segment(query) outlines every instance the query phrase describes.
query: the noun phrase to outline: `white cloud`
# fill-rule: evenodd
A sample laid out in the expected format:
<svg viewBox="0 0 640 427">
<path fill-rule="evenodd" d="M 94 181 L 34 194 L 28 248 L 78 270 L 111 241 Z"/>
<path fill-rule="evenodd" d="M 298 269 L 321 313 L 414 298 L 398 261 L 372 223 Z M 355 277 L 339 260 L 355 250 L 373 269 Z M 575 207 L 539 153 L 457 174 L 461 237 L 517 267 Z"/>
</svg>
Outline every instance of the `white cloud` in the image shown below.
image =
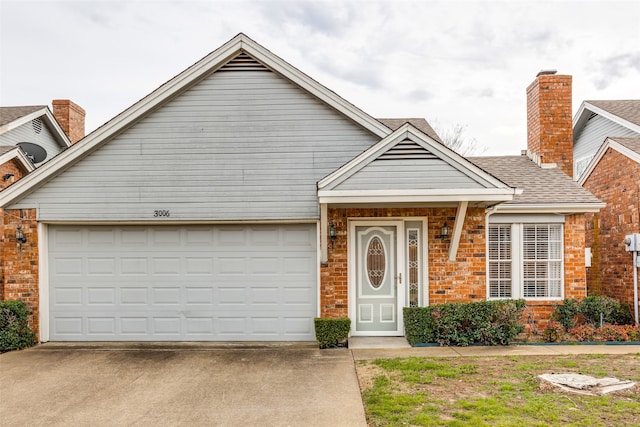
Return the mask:
<svg viewBox="0 0 640 427">
<path fill-rule="evenodd" d="M 574 111 L 584 99 L 640 98 L 640 30 L 640 2 L 548 2 L 526 1 L 500 2 L 474 1 L 212 1 L 24 1 L 2 0 L 0 7 L 0 105 L 45 104 L 56 98 L 70 98 L 86 108 L 88 129 L 97 127 L 241 31 L 362 109 L 377 117 L 415 117 L 438 118 L 444 126 L 462 124 L 468 135 L 489 148 L 487 154 L 517 154 L 526 147 L 525 89 L 540 69 L 551 68 L 574 76 Z"/>
</svg>

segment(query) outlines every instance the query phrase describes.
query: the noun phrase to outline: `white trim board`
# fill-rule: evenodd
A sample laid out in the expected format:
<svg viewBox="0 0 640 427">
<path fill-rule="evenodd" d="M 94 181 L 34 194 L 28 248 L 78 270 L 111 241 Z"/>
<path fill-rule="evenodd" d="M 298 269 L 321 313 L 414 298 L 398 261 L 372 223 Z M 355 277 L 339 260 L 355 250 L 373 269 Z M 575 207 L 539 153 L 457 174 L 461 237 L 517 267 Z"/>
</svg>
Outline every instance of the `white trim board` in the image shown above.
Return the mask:
<svg viewBox="0 0 640 427">
<path fill-rule="evenodd" d="M 615 137 L 607 137 L 604 143 L 600 147 L 578 180 L 579 185 L 583 186 L 597 165 L 604 156 L 609 148 L 610 148 L 631 159 L 640 164 L 640 154 L 615 141 Z"/>
</svg>

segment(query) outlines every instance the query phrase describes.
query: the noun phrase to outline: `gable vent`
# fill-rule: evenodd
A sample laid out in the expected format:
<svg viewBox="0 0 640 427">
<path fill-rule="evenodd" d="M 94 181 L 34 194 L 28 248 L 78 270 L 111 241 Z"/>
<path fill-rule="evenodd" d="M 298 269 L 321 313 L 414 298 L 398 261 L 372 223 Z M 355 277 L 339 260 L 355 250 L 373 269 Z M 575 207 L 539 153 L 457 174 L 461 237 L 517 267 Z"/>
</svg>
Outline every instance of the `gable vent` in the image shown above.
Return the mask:
<svg viewBox="0 0 640 427">
<path fill-rule="evenodd" d="M 243 52 L 231 60 L 221 67 L 218 71 L 271 71 L 262 64 Z"/>
<path fill-rule="evenodd" d="M 379 157 L 378 160 L 410 159 L 436 159 L 436 156 L 415 142 L 408 140 L 406 140 L 399 143 Z"/>
<path fill-rule="evenodd" d="M 41 133 L 43 125 L 42 121 L 40 118 L 36 118 L 32 120 L 32 126 L 35 133 L 37 134 Z"/>
</svg>

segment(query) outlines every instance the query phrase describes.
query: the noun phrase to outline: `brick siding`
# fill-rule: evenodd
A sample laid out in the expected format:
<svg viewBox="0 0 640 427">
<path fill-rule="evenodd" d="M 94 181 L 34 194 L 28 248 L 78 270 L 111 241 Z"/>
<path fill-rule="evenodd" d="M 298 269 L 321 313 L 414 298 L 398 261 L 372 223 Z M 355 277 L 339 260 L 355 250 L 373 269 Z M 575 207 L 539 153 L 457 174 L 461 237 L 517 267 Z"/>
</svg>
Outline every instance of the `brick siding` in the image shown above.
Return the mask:
<svg viewBox="0 0 640 427">
<path fill-rule="evenodd" d="M 321 317 L 339 317 L 348 316 L 348 271 L 347 250 L 348 219 L 369 218 L 428 217 L 428 268 L 429 304 L 478 301 L 486 300 L 486 237 L 484 208 L 469 208 L 466 216 L 456 261 L 451 263 L 448 259 L 449 240 L 444 240 L 437 237 L 445 220 L 451 228 L 455 220 L 456 208 L 384 208 L 374 209 L 342 208 L 328 208 L 328 222 L 336 224 L 337 236 L 333 250 L 329 244 L 328 263 L 321 267 L 321 291 L 320 293 Z M 565 229 L 565 298 L 581 298 L 586 296 L 586 282 L 584 256 L 584 214 L 566 216 Z M 557 301 L 537 301 L 527 303 L 533 321 L 541 327 L 545 325 Z"/>
<path fill-rule="evenodd" d="M 0 191 L 22 178 L 25 174 L 23 167 L 18 160 L 13 159 L 0 165 Z M 9 180 L 5 181 L 3 177 L 7 174 L 13 174 L 14 176 L 13 180 Z"/>
<path fill-rule="evenodd" d="M 29 320 L 29 324 L 33 331 L 39 334 L 39 288 L 38 237 L 36 215 L 36 209 L 26 209 L 22 210 L 0 210 L 0 217 L 2 221 L 2 239 L 0 243 L 2 270 L 2 279 L 0 286 L 2 298 L 6 300 L 20 300 L 25 301 L 32 312 Z M 27 243 L 19 244 L 16 240 L 16 230 L 18 225 L 21 225 L 23 233 L 27 239 Z"/>
<path fill-rule="evenodd" d="M 628 305 L 633 313 L 633 278 L 632 255 L 625 251 L 623 241 L 627 234 L 640 233 L 640 164 L 615 150 L 609 148 L 583 186 L 608 205 L 598 213 L 586 215 L 587 229 L 586 246 L 592 248 L 592 266 L 589 270 L 587 279 L 589 294 L 610 296 Z"/>
</svg>

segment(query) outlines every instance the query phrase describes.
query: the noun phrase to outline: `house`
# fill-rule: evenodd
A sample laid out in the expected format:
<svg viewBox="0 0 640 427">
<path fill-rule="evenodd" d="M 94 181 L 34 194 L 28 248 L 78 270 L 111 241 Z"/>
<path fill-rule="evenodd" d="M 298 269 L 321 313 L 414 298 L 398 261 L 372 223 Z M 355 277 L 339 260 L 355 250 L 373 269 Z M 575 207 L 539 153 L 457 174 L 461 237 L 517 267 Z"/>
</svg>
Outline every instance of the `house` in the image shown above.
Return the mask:
<svg viewBox="0 0 640 427">
<path fill-rule="evenodd" d="M 0 194 L 0 206 L 5 208 L 5 298 L 29 300 L 34 313 L 32 321 L 42 341 L 314 341 L 313 317 L 351 317 L 353 335 L 403 336 L 402 308 L 406 306 L 524 296 L 535 316 L 544 322 L 553 304 L 565 297 L 585 297 L 584 214 L 600 210 L 603 204 L 554 165 L 555 153 L 548 146 L 571 141 L 570 76 L 540 75 L 529 89 L 530 103 L 539 111 L 530 113 L 530 156 L 466 159 L 444 146 L 424 119 L 375 119 L 241 33 Z M 556 82 L 569 97 L 547 114 L 550 83 Z M 24 239 L 16 240 L 16 227 L 20 226 Z"/>
<path fill-rule="evenodd" d="M 46 106 L 30 106 L 0 107 L 0 177 L 0 191 L 17 181 L 70 146 L 84 135 L 84 110 L 69 100 L 53 100 L 53 112 Z M 4 212 L 0 208 L 0 236 L 2 232 L 4 222 L 3 218 Z M 0 272 L 0 282 L 3 281 L 4 265 Z M 0 285 L 0 299 L 3 299 L 3 287 Z M 73 141 L 68 135 L 72 132 Z M 0 240 L 0 246 L 4 242 Z"/>
<path fill-rule="evenodd" d="M 634 299 L 633 278 L 634 267 L 631 253 L 626 252 L 623 241 L 626 235 L 640 232 L 640 100 L 584 101 L 574 119 L 574 145 L 576 156 L 575 168 L 579 183 L 607 204 L 599 213 L 591 213 L 586 216 L 587 224 L 586 244 L 591 250 L 592 260 L 587 279 L 589 294 L 610 296 L 626 304 L 633 310 Z"/>
</svg>

